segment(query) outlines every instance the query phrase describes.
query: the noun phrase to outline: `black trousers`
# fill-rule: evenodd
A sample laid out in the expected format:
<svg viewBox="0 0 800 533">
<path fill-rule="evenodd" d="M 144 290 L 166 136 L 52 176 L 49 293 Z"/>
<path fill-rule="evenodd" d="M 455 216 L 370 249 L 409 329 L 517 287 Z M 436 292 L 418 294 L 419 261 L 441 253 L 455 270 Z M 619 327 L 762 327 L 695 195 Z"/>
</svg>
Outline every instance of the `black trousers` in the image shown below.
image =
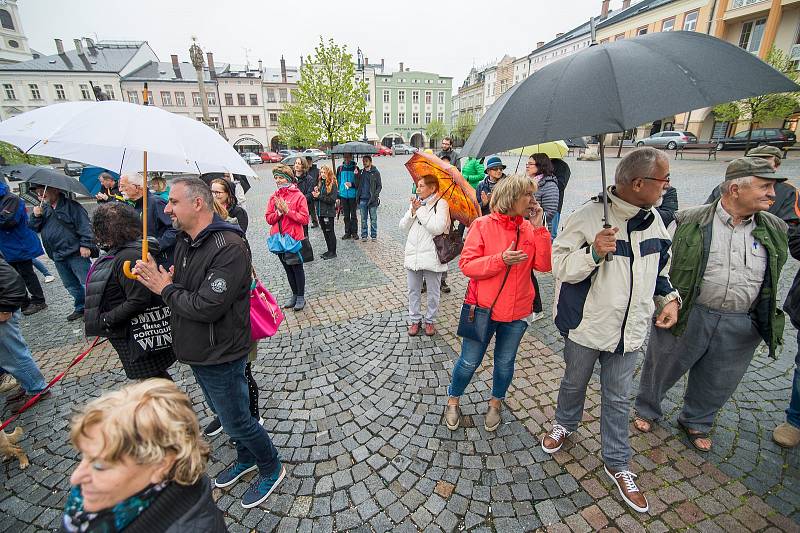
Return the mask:
<svg viewBox="0 0 800 533">
<path fill-rule="evenodd" d="M 532 280 L 535 292 L 533 303 L 533 312 L 537 313 L 542 312 L 543 308 L 538 281 L 535 276 L 533 272 L 531 272 Z"/>
<path fill-rule="evenodd" d="M 335 234 L 334 217 L 319 216 L 319 221 L 327 247 L 327 251 L 332 254 L 336 254 L 337 239 Z"/>
<path fill-rule="evenodd" d="M 343 213 L 345 226 L 345 235 L 356 236 L 359 234 L 357 213 L 358 209 L 358 198 L 341 198 L 341 204 L 343 209 Z"/>
<path fill-rule="evenodd" d="M 34 270 L 32 260 L 26 260 L 24 261 L 12 262 L 10 263 L 23 279 L 28 291 L 31 296 L 30 298 L 31 304 L 45 304 L 45 299 L 42 287 Z"/>
<path fill-rule="evenodd" d="M 314 204 L 314 198 L 310 196 L 306 197 L 311 223 L 315 226 L 318 225 L 318 218 L 316 210 Z"/>
<path fill-rule="evenodd" d="M 287 265 L 281 258 L 281 262 L 286 272 L 288 281 L 293 294 L 297 296 L 304 296 L 305 284 L 305 275 L 303 265 L 302 263 L 294 265 Z"/>
</svg>

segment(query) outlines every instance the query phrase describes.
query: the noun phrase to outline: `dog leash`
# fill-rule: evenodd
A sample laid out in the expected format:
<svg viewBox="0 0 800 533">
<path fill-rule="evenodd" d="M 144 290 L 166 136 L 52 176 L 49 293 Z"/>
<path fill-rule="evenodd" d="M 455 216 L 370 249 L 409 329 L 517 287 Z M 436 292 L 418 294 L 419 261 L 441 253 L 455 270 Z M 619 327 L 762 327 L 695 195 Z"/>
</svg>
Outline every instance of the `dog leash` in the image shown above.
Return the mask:
<svg viewBox="0 0 800 533">
<path fill-rule="evenodd" d="M 78 364 L 81 361 L 97 346 L 108 340 L 106 339 L 100 342 L 100 337 L 96 337 L 89 348 L 74 358 L 67 368 L 50 381 L 44 389 L 29 399 L 16 414 L 12 416 L 0 425 L 0 432 L 4 429 L 12 422 L 16 419 L 25 411 L 36 403 L 42 395 L 48 391 L 52 386 L 63 378 L 71 368 Z"/>
</svg>

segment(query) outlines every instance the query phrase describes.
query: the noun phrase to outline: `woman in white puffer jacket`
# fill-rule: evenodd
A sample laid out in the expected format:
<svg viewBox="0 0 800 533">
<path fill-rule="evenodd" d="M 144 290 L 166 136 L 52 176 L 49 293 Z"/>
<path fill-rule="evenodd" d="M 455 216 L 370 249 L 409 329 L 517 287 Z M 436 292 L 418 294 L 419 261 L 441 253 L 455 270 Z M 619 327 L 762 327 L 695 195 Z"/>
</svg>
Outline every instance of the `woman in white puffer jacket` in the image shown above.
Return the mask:
<svg viewBox="0 0 800 533">
<path fill-rule="evenodd" d="M 409 303 L 409 324 L 408 335 L 413 336 L 418 335 L 422 326 L 423 316 L 420 311 L 421 305 L 421 291 L 424 279 L 427 285 L 428 306 L 424 318 L 424 333 L 430 337 L 436 332 L 433 323 L 438 311 L 440 296 L 440 284 L 442 273 L 448 269 L 447 264 L 440 263 L 436 250 L 433 238 L 448 231 L 450 223 L 448 202 L 439 198 L 439 182 L 434 176 L 426 175 L 417 182 L 417 196 L 411 198 L 411 206 L 400 221 L 400 229 L 409 232 L 405 248 L 404 266 L 407 271 Z"/>
</svg>

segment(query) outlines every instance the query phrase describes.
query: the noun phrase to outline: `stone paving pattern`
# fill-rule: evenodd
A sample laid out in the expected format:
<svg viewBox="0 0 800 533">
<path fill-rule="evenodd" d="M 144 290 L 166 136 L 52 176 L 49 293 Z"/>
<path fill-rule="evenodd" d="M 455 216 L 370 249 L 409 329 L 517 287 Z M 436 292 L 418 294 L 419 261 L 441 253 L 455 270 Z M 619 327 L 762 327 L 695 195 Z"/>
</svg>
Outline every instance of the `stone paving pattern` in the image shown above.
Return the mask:
<svg viewBox="0 0 800 533">
<path fill-rule="evenodd" d="M 599 432 L 599 379 L 591 380 L 582 428 L 552 457 L 542 452 L 538 441 L 549 427 L 563 370 L 563 341 L 548 318 L 531 325 L 521 345 L 501 427 L 493 434 L 482 429 L 491 380 L 491 350 L 462 401 L 466 425 L 453 433 L 441 424 L 447 384 L 461 345 L 455 331 L 466 280 L 453 263 L 449 280 L 454 292 L 443 296 L 437 336 L 409 338 L 406 334 L 406 276 L 401 264 L 404 238 L 396 225 L 406 206 L 411 183 L 402 165 L 406 157 L 375 158 L 384 180 L 378 242 L 339 241 L 339 259 L 306 265 L 308 306 L 302 313 L 289 312 L 279 335 L 261 342 L 253 373 L 261 387 L 260 409 L 290 474 L 263 506 L 245 511 L 238 503 L 247 483 L 213 493 L 232 531 L 533 531 L 664 531 L 689 528 L 704 531 L 800 531 L 800 451 L 779 449 L 771 440 L 771 429 L 785 418 L 796 346 L 796 331 L 787 326 L 784 349 L 777 361 L 758 353 L 738 390 L 717 419 L 712 453 L 703 456 L 689 447 L 674 425 L 684 382 L 672 389 L 665 404 L 666 420 L 648 436 L 631 428 L 634 470 L 650 501 L 650 512 L 638 515 L 625 505 L 601 468 Z M 68 443 L 69 418 L 75 407 L 126 381 L 114 351 L 102 344 L 55 388 L 54 396 L 20 417 L 31 467 L 22 472 L 12 460 L 0 464 L 4 488 L 0 495 L 0 531 L 56 531 L 77 454 Z M 58 281 L 45 286 L 50 309 L 23 320 L 23 331 L 45 375 L 50 379 L 87 345 L 79 324 L 64 322 L 72 302 Z M 273 188 L 268 166 L 261 166 L 262 178 L 248 195 L 255 266 L 266 286 L 281 300 L 289 294 L 282 267 L 264 248 L 268 229 L 261 213 Z M 702 202 L 735 153 L 724 153 L 718 162 L 672 161 L 672 178 L 684 207 Z M 573 173 L 564 206 L 567 213 L 599 190 L 599 164 L 569 160 Z M 202 426 L 210 420 L 200 391 L 186 365 L 174 365 L 170 372 L 194 400 Z M 213 437 L 209 474 L 213 477 L 236 457 L 225 433 Z M 553 278 L 545 273 L 540 279 L 546 310 L 552 309 Z M 797 269 L 791 258 L 780 283 L 784 295 Z M 781 170 L 789 176 L 798 175 L 800 160 L 787 160 Z M 319 229 L 311 232 L 317 256 L 326 249 Z M 517 159 L 504 158 L 513 171 Z M 611 174 L 617 159 L 608 160 Z"/>
</svg>

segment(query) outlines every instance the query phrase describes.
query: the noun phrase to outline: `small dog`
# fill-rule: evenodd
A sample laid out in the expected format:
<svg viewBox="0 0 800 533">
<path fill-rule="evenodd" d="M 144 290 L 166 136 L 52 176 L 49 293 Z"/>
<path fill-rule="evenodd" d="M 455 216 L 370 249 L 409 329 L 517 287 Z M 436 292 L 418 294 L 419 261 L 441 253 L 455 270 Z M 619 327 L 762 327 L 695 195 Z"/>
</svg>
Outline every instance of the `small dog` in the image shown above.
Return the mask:
<svg viewBox="0 0 800 533">
<path fill-rule="evenodd" d="M 12 457 L 12 456 L 17 458 L 20 464 L 20 469 L 26 469 L 30 464 L 27 456 L 21 447 L 15 444 L 22 438 L 23 430 L 21 427 L 17 427 L 12 433 L 7 433 L 4 431 L 0 431 L 0 457 L 4 458 Z"/>
</svg>

